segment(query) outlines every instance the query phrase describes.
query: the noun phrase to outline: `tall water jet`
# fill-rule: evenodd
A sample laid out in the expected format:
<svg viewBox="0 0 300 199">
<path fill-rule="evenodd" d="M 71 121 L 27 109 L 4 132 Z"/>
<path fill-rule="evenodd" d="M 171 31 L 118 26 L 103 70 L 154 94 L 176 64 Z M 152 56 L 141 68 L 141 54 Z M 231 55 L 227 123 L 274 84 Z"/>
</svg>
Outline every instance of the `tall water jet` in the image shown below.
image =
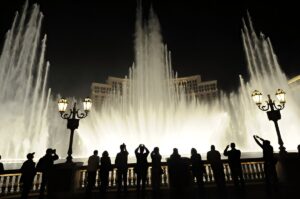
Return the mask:
<svg viewBox="0 0 300 199">
<path fill-rule="evenodd" d="M 287 149 L 292 150 L 296 147 L 299 136 L 296 129 L 299 129 L 299 117 L 300 111 L 294 94 L 289 87 L 286 78 L 279 65 L 270 40 L 263 35 L 257 36 L 248 15 L 248 25 L 244 22 L 242 32 L 242 39 L 245 51 L 250 80 L 246 83 L 240 75 L 241 87 L 235 92 L 227 94 L 221 92 L 219 98 L 209 101 L 203 101 L 192 98 L 187 99 L 182 88 L 174 87 L 174 81 L 176 77 L 172 71 L 170 54 L 163 43 L 158 18 L 150 9 L 149 20 L 143 21 L 141 8 L 137 10 L 135 45 L 135 62 L 129 72 L 129 77 L 124 81 L 123 90 L 114 89 L 106 100 L 100 112 L 94 112 L 89 119 L 83 125 L 79 135 L 89 151 L 93 148 L 107 149 L 112 152 L 116 152 L 120 143 L 126 142 L 131 150 L 141 142 L 151 147 L 160 146 L 162 154 L 170 154 L 173 147 L 178 147 L 182 153 L 188 154 L 191 147 L 197 147 L 202 153 L 208 150 L 211 143 L 222 149 L 231 142 L 236 142 L 237 146 L 244 151 L 252 152 L 260 150 L 253 141 L 252 134 L 258 134 L 272 141 L 275 149 L 277 149 L 277 139 L 273 124 L 267 120 L 267 116 L 256 108 L 250 96 L 254 89 L 258 89 L 267 94 L 275 93 L 277 88 L 281 88 L 287 91 L 288 102 L 287 107 L 283 112 L 283 118 L 279 123 L 282 130 Z M 295 121 L 291 126 L 288 121 Z"/>
<path fill-rule="evenodd" d="M 3 115 L 0 121 L 0 133 L 1 137 L 0 142 L 0 148 L 1 154 L 4 159 L 13 159 L 23 157 L 30 151 L 36 151 L 39 155 L 47 145 L 47 137 L 49 133 L 47 115 L 50 96 L 50 89 L 48 90 L 46 84 L 49 67 L 49 63 L 45 63 L 44 59 L 46 44 L 46 35 L 41 41 L 41 34 L 40 32 L 43 15 L 40 13 L 38 5 L 34 5 L 30 14 L 27 14 L 28 5 L 27 1 L 20 16 L 18 12 L 13 22 L 11 29 L 7 32 L 0 58 L 0 100 L 1 102 L 0 111 Z"/>
</svg>

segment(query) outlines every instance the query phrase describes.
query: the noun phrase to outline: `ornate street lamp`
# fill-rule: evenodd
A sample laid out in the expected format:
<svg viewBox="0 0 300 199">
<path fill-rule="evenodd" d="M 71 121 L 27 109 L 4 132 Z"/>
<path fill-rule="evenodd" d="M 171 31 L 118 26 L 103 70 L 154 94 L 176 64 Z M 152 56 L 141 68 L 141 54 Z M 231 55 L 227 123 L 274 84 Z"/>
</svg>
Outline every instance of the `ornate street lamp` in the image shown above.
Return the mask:
<svg viewBox="0 0 300 199">
<path fill-rule="evenodd" d="M 278 89 L 275 94 L 280 104 L 278 104 L 276 105 L 274 99 L 273 101 L 268 93 L 267 97 L 268 95 L 268 100 L 266 101 L 266 105 L 262 105 L 262 93 L 256 90 L 254 90 L 251 96 L 252 96 L 253 100 L 256 104 L 260 110 L 265 111 L 267 112 L 268 118 L 269 120 L 273 121 L 275 126 L 278 139 L 278 144 L 280 145 L 279 150 L 280 148 L 280 155 L 282 155 L 286 154 L 286 152 L 283 141 L 282 140 L 278 124 L 278 120 L 281 119 L 280 109 L 281 111 L 285 106 L 286 101 L 285 98 L 285 93 L 282 89 Z"/>
<path fill-rule="evenodd" d="M 67 162 L 70 163 L 72 162 L 72 150 L 73 138 L 75 129 L 77 129 L 79 125 L 79 120 L 86 117 L 88 114 L 91 108 L 92 104 L 92 100 L 89 98 L 85 98 L 83 103 L 84 113 L 79 113 L 79 109 L 76 108 L 76 104 L 75 102 L 72 109 L 70 109 L 70 113 L 65 113 L 66 110 L 68 105 L 68 101 L 66 99 L 62 98 L 58 101 L 58 109 L 62 118 L 67 120 L 67 128 L 71 130 L 69 145 L 68 151 Z"/>
</svg>

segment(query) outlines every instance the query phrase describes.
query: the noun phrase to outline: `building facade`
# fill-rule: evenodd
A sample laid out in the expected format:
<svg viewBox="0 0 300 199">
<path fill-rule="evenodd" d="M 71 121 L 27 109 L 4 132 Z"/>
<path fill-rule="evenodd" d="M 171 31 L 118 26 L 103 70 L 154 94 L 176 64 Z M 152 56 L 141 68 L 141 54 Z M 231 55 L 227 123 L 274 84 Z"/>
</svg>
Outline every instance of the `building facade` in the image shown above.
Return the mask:
<svg viewBox="0 0 300 199">
<path fill-rule="evenodd" d="M 184 91 L 186 96 L 189 97 L 195 96 L 198 100 L 205 100 L 214 98 L 218 96 L 217 80 L 207 81 L 202 81 L 200 75 L 191 76 L 175 78 L 173 80 L 175 88 L 180 88 Z M 91 86 L 91 98 L 93 101 L 93 106 L 97 109 L 99 109 L 103 103 L 106 97 L 113 91 L 118 91 L 121 95 L 128 90 L 127 88 L 130 83 L 130 80 L 126 78 L 121 78 L 109 76 L 105 83 L 99 83 L 93 82 Z"/>
</svg>

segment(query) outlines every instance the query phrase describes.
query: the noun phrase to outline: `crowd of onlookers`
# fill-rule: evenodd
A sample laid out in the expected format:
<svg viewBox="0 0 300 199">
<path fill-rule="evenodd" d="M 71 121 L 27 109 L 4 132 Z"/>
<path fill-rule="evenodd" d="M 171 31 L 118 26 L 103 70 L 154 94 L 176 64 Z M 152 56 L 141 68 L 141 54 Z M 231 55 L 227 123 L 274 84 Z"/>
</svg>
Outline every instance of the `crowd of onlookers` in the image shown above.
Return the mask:
<svg viewBox="0 0 300 199">
<path fill-rule="evenodd" d="M 203 160 L 195 148 L 191 148 L 191 154 L 190 158 L 182 158 L 176 147 L 169 158 L 167 158 L 170 187 L 179 188 L 188 185 L 189 181 L 185 181 L 189 176 L 185 174 L 192 173 L 191 178 L 196 180 L 200 192 L 204 192 L 204 186 L 203 177 L 206 173 Z M 137 192 L 144 192 L 146 184 L 148 172 L 148 167 L 151 166 L 151 180 L 152 190 L 154 194 L 159 192 L 162 179 L 164 172 L 161 162 L 162 156 L 160 155 L 159 148 L 155 147 L 151 153 L 145 145 L 141 144 L 135 149 L 136 163 L 134 169 L 136 176 L 136 188 Z M 42 180 L 40 190 L 40 198 L 44 198 L 45 189 L 47 185 L 50 173 L 55 161 L 59 158 L 55 149 L 48 148 L 44 156 L 40 158 L 37 164 L 33 161 L 34 153 L 27 154 L 27 159 L 22 165 L 20 170 L 21 174 L 20 183 L 22 190 L 21 198 L 26 198 L 33 186 L 33 183 L 36 172 L 42 172 Z M 101 157 L 97 156 L 99 151 L 95 150 L 92 156 L 88 157 L 87 172 L 87 179 L 86 192 L 91 193 L 95 185 L 97 172 L 99 169 L 100 186 L 100 193 L 106 193 L 109 182 L 109 173 L 113 168 L 108 152 L 104 151 Z M 267 190 L 276 189 L 277 185 L 277 175 L 275 167 L 277 160 L 274 156 L 273 148 L 268 140 L 265 140 L 255 134 L 253 137 L 256 143 L 262 148 L 263 152 L 265 179 Z M 232 143 L 224 149 L 223 155 L 227 156 L 233 182 L 235 187 L 240 189 L 244 189 L 245 185 L 241 163 L 241 151 L 236 148 L 235 143 Z M 223 193 L 226 188 L 224 169 L 220 152 L 216 150 L 213 144 L 211 150 L 207 152 L 207 161 L 210 165 L 212 169 L 215 182 L 220 193 Z M 117 192 L 127 192 L 128 152 L 124 143 L 120 147 L 120 152 L 116 155 L 115 162 L 115 166 L 117 174 Z M 0 173 L 4 172 L 3 164 L 0 162 Z M 148 160 L 149 153 L 152 161 L 148 164 Z M 298 150 L 300 155 L 300 144 Z"/>
</svg>

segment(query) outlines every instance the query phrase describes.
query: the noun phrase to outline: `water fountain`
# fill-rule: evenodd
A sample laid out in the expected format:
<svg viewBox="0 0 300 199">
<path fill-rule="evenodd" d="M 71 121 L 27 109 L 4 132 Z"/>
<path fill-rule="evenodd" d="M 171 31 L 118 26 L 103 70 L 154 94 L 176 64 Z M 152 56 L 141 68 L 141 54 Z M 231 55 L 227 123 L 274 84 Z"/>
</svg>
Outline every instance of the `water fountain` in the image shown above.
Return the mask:
<svg viewBox="0 0 300 199">
<path fill-rule="evenodd" d="M 151 149 L 155 146 L 159 146 L 163 155 L 167 155 L 171 153 L 173 147 L 177 147 L 182 154 L 189 154 L 190 149 L 194 147 L 204 154 L 209 148 L 210 144 L 215 144 L 218 149 L 223 150 L 227 144 L 233 141 L 244 151 L 256 151 L 260 150 L 251 138 L 254 133 L 271 140 L 277 150 L 277 140 L 275 130 L 272 123 L 267 121 L 267 116 L 256 108 L 250 96 L 251 92 L 255 89 L 272 94 L 278 88 L 284 89 L 287 93 L 287 106 L 282 112 L 283 118 L 279 122 L 287 150 L 295 149 L 300 136 L 298 132 L 300 111 L 297 102 L 298 95 L 296 91 L 289 88 L 286 77 L 280 68 L 275 54 L 269 39 L 262 34 L 257 35 L 253 29 L 251 21 L 243 26 L 242 35 L 250 78 L 246 83 L 240 75 L 241 86 L 234 92 L 228 94 L 221 92 L 219 98 L 209 102 L 198 100 L 194 98 L 187 100 L 183 95 L 182 89 L 173 87 L 172 79 L 177 77 L 172 70 L 171 57 L 169 52 L 163 43 L 158 18 L 151 9 L 149 19 L 145 21 L 142 17 L 142 10 L 138 9 L 136 22 L 135 45 L 135 62 L 129 70 L 128 83 L 123 91 L 113 91 L 100 112 L 92 111 L 90 117 L 81 123 L 74 145 L 74 155 L 87 157 L 95 148 L 101 151 L 108 150 L 113 157 L 119 149 L 119 145 L 125 141 L 132 156 L 135 147 L 143 143 Z M 43 154 L 45 149 L 50 146 L 57 148 L 58 154 L 66 154 L 69 135 L 64 123 L 60 120 L 56 107 L 56 100 L 52 99 L 51 92 L 46 85 L 49 66 L 44 60 L 46 44 L 46 35 L 40 43 L 40 29 L 43 16 L 40 14 L 39 7 L 35 5 L 31 12 L 30 17 L 26 17 L 28 7 L 26 3 L 21 16 L 17 15 L 10 30 L 7 34 L 0 60 L 0 98 L 2 103 L 0 111 L 6 115 L 0 121 L 0 149 L 3 159 L 10 159 L 23 158 L 28 151 L 38 152 L 37 157 Z"/>
</svg>

